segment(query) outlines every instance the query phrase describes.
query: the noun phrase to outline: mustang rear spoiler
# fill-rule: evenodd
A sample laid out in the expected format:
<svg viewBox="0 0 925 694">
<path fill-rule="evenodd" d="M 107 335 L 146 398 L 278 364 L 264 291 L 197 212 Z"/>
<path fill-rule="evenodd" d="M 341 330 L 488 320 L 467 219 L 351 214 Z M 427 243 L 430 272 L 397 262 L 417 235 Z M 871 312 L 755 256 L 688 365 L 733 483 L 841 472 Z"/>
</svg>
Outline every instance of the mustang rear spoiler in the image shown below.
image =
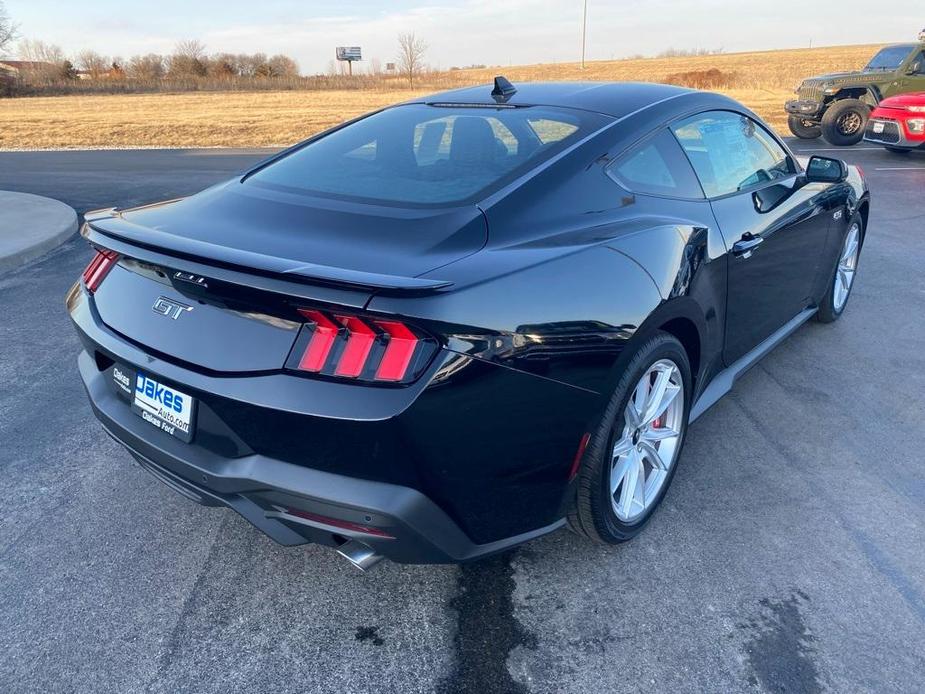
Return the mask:
<svg viewBox="0 0 925 694">
<path fill-rule="evenodd" d="M 322 285 L 387 293 L 426 292 L 442 289 L 451 286 L 453 282 L 366 272 L 317 264 L 307 263 L 214 244 L 153 230 L 130 222 L 123 218 L 115 208 L 86 212 L 84 226 L 81 233 L 89 242 L 111 249 L 132 257 L 139 257 L 137 249 L 144 249 L 165 257 L 192 261 L 205 266 L 217 266 L 251 273 L 283 277 L 290 280 Z"/>
</svg>

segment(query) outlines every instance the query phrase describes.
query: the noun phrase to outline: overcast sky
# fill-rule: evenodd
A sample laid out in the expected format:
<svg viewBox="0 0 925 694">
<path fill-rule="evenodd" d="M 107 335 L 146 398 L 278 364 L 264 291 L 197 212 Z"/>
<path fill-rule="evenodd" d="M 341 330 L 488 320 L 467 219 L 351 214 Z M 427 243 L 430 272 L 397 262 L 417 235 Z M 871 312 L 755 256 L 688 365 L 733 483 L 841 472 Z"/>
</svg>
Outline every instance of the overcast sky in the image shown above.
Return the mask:
<svg viewBox="0 0 925 694">
<path fill-rule="evenodd" d="M 127 56 L 148 52 L 169 53 L 177 40 L 195 38 L 203 42 L 209 52 L 246 52 L 285 53 L 297 59 L 304 74 L 325 71 L 337 45 L 359 45 L 365 58 L 378 58 L 384 63 L 395 59 L 397 33 L 413 30 L 428 43 L 427 62 L 441 68 L 474 64 L 503 65 L 577 60 L 579 55 L 582 0 L 395 0 L 390 2 L 291 0 L 251 0 L 247 2 L 212 0 L 5 0 L 8 12 L 19 25 L 22 36 L 59 44 L 71 55 L 89 47 L 107 55 Z M 588 0 L 588 59 L 607 59 L 659 52 L 667 48 L 722 48 L 727 52 L 778 48 L 912 40 L 925 25 L 925 5 L 911 0 L 874 5 L 867 0 L 704 0 L 695 3 L 674 0 Z"/>
</svg>

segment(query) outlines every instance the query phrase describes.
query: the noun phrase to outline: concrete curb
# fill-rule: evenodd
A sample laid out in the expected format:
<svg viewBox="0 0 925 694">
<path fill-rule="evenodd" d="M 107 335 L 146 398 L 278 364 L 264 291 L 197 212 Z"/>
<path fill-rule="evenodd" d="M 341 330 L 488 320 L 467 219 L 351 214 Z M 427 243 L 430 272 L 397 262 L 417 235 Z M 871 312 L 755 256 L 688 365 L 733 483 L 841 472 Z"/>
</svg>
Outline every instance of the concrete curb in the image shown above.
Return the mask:
<svg viewBox="0 0 925 694">
<path fill-rule="evenodd" d="M 0 191 L 0 272 L 11 270 L 41 256 L 64 242 L 78 230 L 77 213 L 69 206 L 56 200 L 31 194 Z"/>
</svg>

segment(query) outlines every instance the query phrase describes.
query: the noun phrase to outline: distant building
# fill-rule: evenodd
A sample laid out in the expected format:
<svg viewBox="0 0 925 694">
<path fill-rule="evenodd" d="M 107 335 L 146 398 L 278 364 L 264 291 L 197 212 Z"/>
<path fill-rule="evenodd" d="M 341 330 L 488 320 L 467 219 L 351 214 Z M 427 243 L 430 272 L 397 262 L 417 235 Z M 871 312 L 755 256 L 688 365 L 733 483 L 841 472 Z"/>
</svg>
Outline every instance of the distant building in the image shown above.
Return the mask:
<svg viewBox="0 0 925 694">
<path fill-rule="evenodd" d="M 34 72 L 53 70 L 57 67 L 52 63 L 37 61 L 0 60 L 0 71 L 7 76 L 14 77 L 19 77 L 25 72 L 36 71 Z"/>
</svg>

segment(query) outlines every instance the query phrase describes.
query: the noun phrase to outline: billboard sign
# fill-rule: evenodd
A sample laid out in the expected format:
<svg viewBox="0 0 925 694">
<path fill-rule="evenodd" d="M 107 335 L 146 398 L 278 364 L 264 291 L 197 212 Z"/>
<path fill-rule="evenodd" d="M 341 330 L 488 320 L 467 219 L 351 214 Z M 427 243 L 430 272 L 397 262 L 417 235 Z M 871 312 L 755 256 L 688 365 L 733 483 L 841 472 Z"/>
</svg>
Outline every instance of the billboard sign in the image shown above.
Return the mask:
<svg viewBox="0 0 925 694">
<path fill-rule="evenodd" d="M 358 61 L 362 60 L 361 55 L 361 47 L 336 47 L 336 57 L 338 61 Z"/>
</svg>

